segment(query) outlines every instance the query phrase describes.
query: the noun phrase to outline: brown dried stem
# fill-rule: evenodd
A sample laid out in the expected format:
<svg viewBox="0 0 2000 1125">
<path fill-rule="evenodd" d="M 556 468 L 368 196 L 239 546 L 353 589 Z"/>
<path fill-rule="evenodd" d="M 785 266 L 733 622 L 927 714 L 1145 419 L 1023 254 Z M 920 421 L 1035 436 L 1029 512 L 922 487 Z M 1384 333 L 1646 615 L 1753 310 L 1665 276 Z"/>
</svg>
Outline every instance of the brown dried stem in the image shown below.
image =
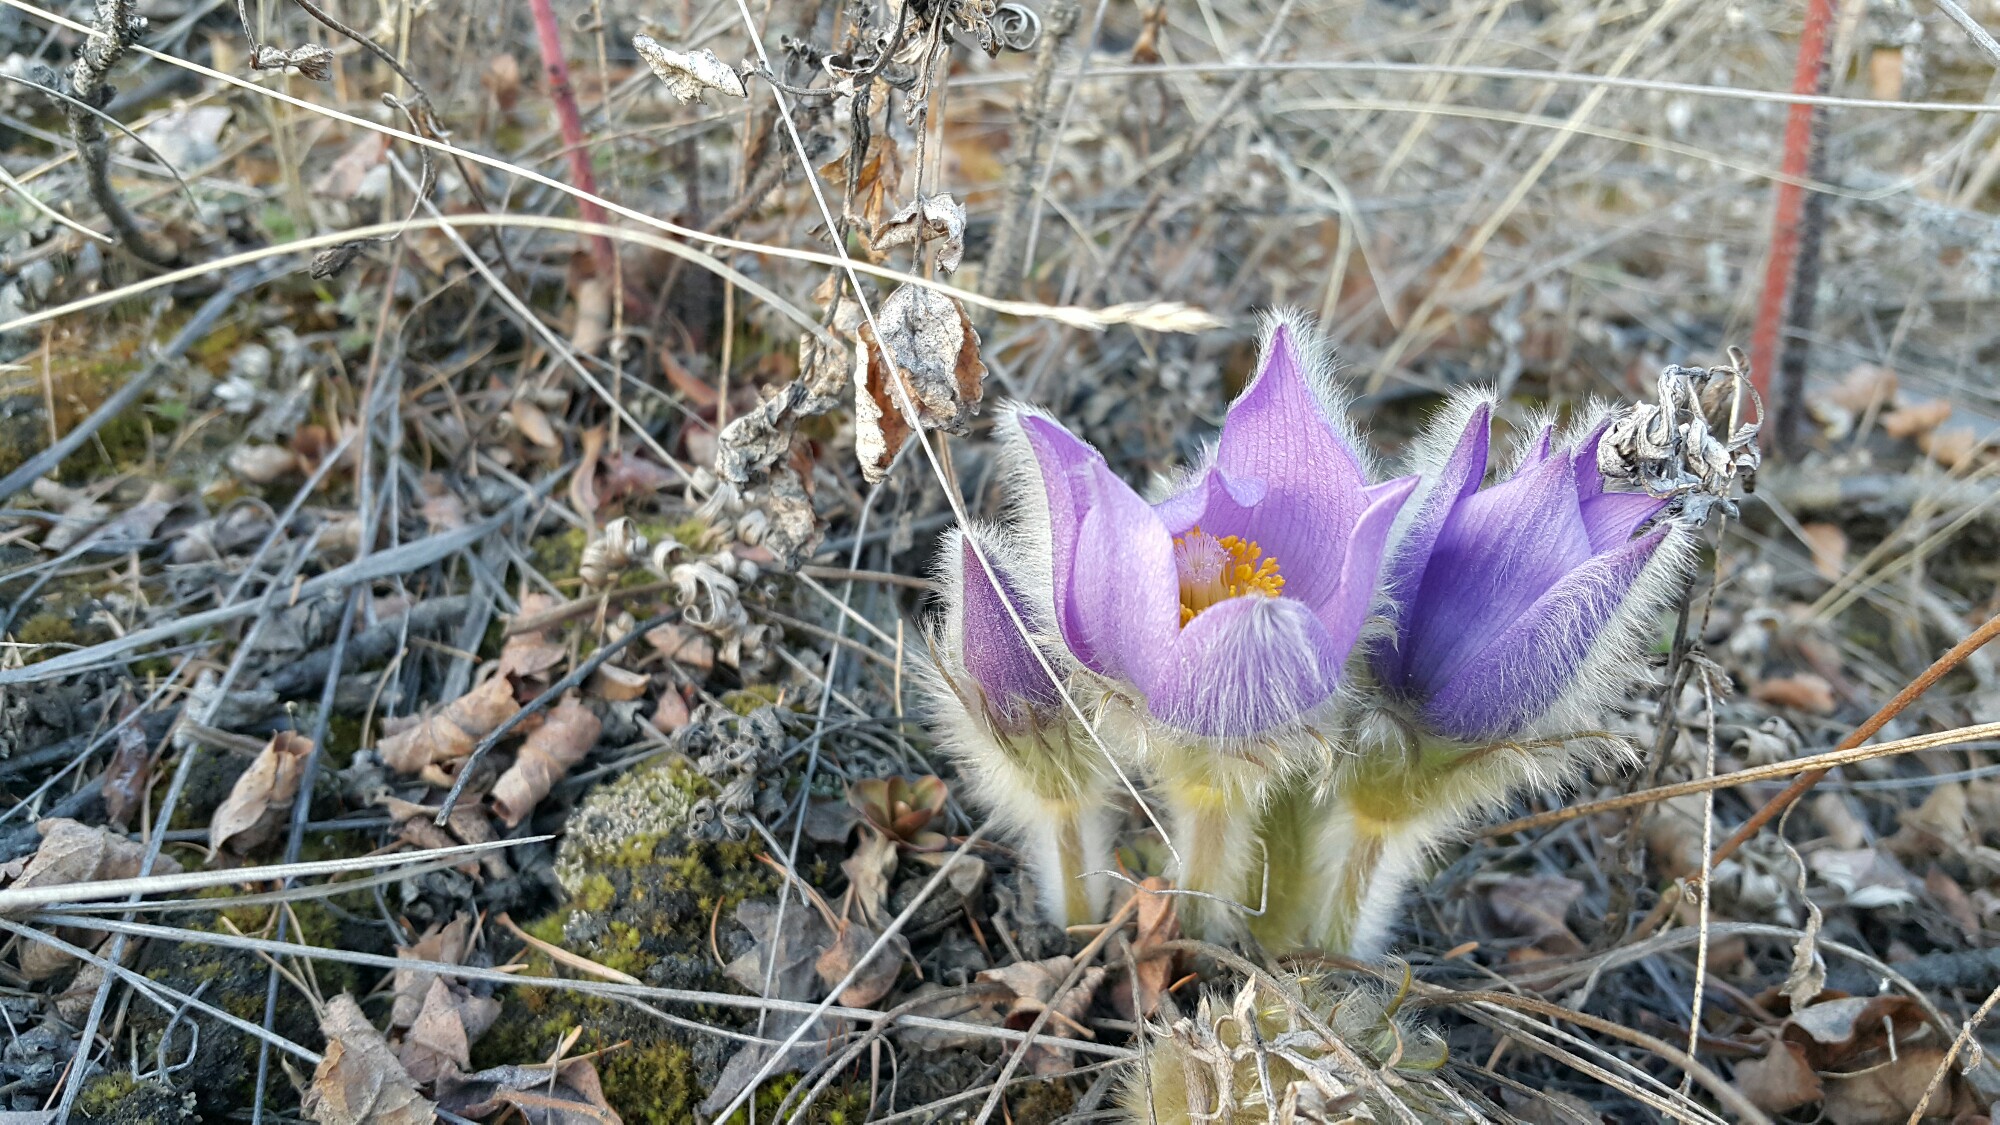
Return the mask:
<svg viewBox="0 0 2000 1125">
<path fill-rule="evenodd" d="M 97 14 L 89 38 L 69 70 L 69 92 L 78 101 L 65 104 L 70 133 L 85 171 L 88 190 L 120 238 L 120 244 L 133 255 L 150 264 L 169 268 L 177 257 L 171 250 L 156 247 L 118 196 L 110 180 L 107 136 L 100 119 L 84 107 L 100 107 L 110 100 L 110 92 L 103 79 L 120 60 L 145 24 L 137 12 L 136 0 L 97 0 Z"/>
</svg>

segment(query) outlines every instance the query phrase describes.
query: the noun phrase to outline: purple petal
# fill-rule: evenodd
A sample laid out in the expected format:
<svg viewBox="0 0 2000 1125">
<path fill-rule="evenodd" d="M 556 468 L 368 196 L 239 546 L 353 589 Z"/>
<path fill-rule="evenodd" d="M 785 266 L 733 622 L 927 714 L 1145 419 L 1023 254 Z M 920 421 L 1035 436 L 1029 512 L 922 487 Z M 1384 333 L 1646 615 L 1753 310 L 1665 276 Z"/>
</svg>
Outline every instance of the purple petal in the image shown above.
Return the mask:
<svg viewBox="0 0 2000 1125">
<path fill-rule="evenodd" d="M 1597 453 L 1599 444 L 1611 425 L 1613 416 L 1608 414 L 1598 421 L 1579 444 L 1572 458 L 1579 484 L 1579 497 L 1586 499 L 1601 494 L 1604 490 L 1604 476 L 1597 466 Z"/>
<path fill-rule="evenodd" d="M 1206 610 L 1191 621 L 1161 663 L 1160 676 L 1146 691 L 1148 708 L 1161 722 L 1200 736 L 1222 738 L 1255 736 L 1294 722 L 1331 699 L 1348 646 L 1338 644 L 1306 606 L 1288 598 L 1236 597 Z"/>
<path fill-rule="evenodd" d="M 1230 406 L 1216 452 L 1216 466 L 1230 479 L 1263 481 L 1266 490 L 1253 525 L 1203 527 L 1217 534 L 1234 534 L 1259 542 L 1267 556 L 1276 558 L 1286 579 L 1286 594 L 1317 608 L 1327 604 L 1340 587 L 1341 547 L 1366 503 L 1360 493 L 1366 484 L 1359 458 L 1336 429 L 1308 380 L 1289 325 L 1279 324 L 1273 331 L 1261 369 L 1251 386 Z"/>
<path fill-rule="evenodd" d="M 1172 536 L 1179 537 L 1195 526 L 1217 525 L 1218 513 L 1248 510 L 1261 503 L 1267 491 L 1262 480 L 1233 478 L 1212 464 L 1181 491 L 1153 507 Z M 1233 526 L 1219 534 L 1234 534 Z"/>
<path fill-rule="evenodd" d="M 1490 438 L 1490 406 L 1482 403 L 1472 411 L 1454 448 L 1404 534 L 1396 554 L 1384 570 L 1383 585 L 1393 604 L 1392 611 L 1403 643 L 1379 648 L 1376 657 L 1377 672 L 1388 682 L 1401 684 L 1408 678 L 1408 628 L 1413 601 L 1421 587 L 1439 535 L 1455 507 L 1478 489 L 1486 470 Z"/>
<path fill-rule="evenodd" d="M 1517 476 L 1529 471 L 1550 457 L 1553 451 L 1554 427 L 1550 425 L 1544 425 L 1533 445 L 1530 446 L 1510 475 Z"/>
<path fill-rule="evenodd" d="M 1419 482 L 1414 476 L 1390 481 L 1364 490 L 1368 503 L 1348 537 L 1336 596 L 1314 610 L 1344 659 L 1356 640 L 1370 610 L 1393 524 Z"/>
<path fill-rule="evenodd" d="M 1572 571 L 1501 632 L 1489 638 L 1421 707 L 1426 722 L 1439 732 L 1468 741 L 1492 740 L 1517 733 L 1548 709 L 1570 685 L 1575 672 L 1668 533 L 1664 527 L 1643 538 L 1593 558 Z"/>
<path fill-rule="evenodd" d="M 1091 494 L 1093 471 L 1105 464 L 1101 455 L 1054 421 L 1035 414 L 1021 414 L 1019 419 L 1022 432 L 1036 461 L 1047 500 L 1053 583 L 1053 600 L 1059 625 L 1067 638 L 1075 626 L 1069 615 L 1068 587 L 1080 529 Z"/>
<path fill-rule="evenodd" d="M 1004 728 L 1019 729 L 1028 721 L 1030 711 L 1061 706 L 1061 697 L 1009 611 L 1009 603 L 1024 625 L 1033 626 L 1027 605 L 1010 576 L 1001 568 L 995 551 L 988 547 L 986 556 L 1000 582 L 998 588 L 981 564 L 968 535 L 960 546 L 962 659 L 965 669 L 980 686 L 992 715 Z"/>
<path fill-rule="evenodd" d="M 1401 688 L 1425 699 L 1456 677 L 1461 666 L 1568 574 L 1592 555 L 1578 505 L 1573 467 L 1567 458 L 1551 458 L 1523 474 L 1468 497 L 1455 507 L 1438 535 L 1421 584 L 1409 610 Z"/>
<path fill-rule="evenodd" d="M 1666 507 L 1668 500 L 1655 498 L 1643 493 L 1601 493 L 1582 500 L 1581 514 L 1593 553 L 1603 553 L 1624 544 L 1641 525 Z"/>
<path fill-rule="evenodd" d="M 1102 673 L 1130 681 L 1150 696 L 1180 631 L 1179 579 L 1170 535 L 1152 508 L 1100 461 L 1094 463 L 1086 511 L 1079 532 L 1067 582 L 1058 582 L 1058 590 L 1066 590 L 1066 605 L 1059 604 L 1059 621 L 1070 649 L 1082 663 Z"/>
</svg>

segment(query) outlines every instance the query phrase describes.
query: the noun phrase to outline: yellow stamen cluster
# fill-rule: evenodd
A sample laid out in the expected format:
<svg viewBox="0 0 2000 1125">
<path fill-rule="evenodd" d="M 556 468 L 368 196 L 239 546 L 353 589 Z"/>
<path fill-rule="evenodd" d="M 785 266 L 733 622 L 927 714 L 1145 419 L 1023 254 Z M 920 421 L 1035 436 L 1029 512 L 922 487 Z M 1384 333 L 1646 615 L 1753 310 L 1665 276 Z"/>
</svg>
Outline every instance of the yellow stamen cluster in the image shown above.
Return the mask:
<svg viewBox="0 0 2000 1125">
<path fill-rule="evenodd" d="M 1175 539 L 1175 556 L 1179 577 L 1182 626 L 1206 609 L 1228 599 L 1249 594 L 1273 597 L 1280 595 L 1285 583 L 1276 558 L 1264 558 L 1260 546 L 1233 535 L 1218 539 L 1195 527 Z"/>
</svg>

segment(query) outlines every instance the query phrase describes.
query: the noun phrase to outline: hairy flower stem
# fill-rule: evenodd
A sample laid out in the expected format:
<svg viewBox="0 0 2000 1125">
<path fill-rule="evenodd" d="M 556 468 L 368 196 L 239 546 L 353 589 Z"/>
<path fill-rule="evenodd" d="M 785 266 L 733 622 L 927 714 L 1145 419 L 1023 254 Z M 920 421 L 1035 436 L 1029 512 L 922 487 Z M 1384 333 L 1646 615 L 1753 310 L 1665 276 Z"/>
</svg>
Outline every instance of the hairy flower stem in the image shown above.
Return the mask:
<svg viewBox="0 0 2000 1125">
<path fill-rule="evenodd" d="M 1104 876 L 1097 874 L 1110 868 L 1108 833 L 1101 817 L 1092 812 L 1083 800 L 1049 800 L 1041 817 L 1030 825 L 1024 847 L 1047 915 L 1072 926 L 1100 921 L 1107 894 Z"/>
<path fill-rule="evenodd" d="M 1173 842 L 1182 862 L 1175 878 L 1179 889 L 1214 897 L 1210 900 L 1194 899 L 1182 902 L 1183 918 L 1193 931 L 1219 939 L 1238 927 L 1245 912 L 1259 910 L 1261 880 L 1252 886 L 1258 849 L 1257 827 L 1268 771 L 1262 764 L 1241 759 L 1222 759 L 1195 747 L 1175 747 L 1163 755 L 1158 765 L 1161 792 L 1168 810 Z"/>
<path fill-rule="evenodd" d="M 1491 754 L 1497 747 L 1475 748 L 1441 745 L 1378 747 L 1354 755 L 1330 778 L 1305 776 L 1287 780 L 1270 793 L 1258 821 L 1258 836 L 1269 859 L 1268 900 L 1263 915 L 1249 919 L 1249 930 L 1269 953 L 1278 954 L 1307 950 L 1366 957 L 1376 953 L 1388 936 L 1404 892 L 1428 853 L 1470 815 L 1503 799 L 1520 777 L 1507 758 Z"/>
</svg>

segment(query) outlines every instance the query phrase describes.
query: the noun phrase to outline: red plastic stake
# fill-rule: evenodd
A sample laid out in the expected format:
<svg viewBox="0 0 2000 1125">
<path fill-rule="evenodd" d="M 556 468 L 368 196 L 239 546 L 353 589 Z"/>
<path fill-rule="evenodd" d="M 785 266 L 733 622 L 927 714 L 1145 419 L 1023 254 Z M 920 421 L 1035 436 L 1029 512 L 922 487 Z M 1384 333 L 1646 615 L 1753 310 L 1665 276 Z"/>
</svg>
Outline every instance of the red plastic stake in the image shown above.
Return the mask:
<svg viewBox="0 0 2000 1125">
<path fill-rule="evenodd" d="M 1786 178 L 1776 185 L 1776 204 L 1771 247 L 1751 343 L 1753 382 L 1769 402 L 1778 358 L 1778 344 L 1799 249 L 1801 213 L 1805 190 L 1798 183 L 1808 177 L 1815 107 L 1797 102 L 1789 108 L 1783 145 L 1782 170 Z M 1819 91 L 1833 15 L 1833 0 L 1807 0 L 1792 90 L 1793 94 L 1810 95 Z"/>
<path fill-rule="evenodd" d="M 548 79 L 550 95 L 557 109 L 561 133 L 575 187 L 595 195 L 597 191 L 580 114 L 574 93 L 558 24 L 551 0 L 529 0 L 535 21 L 543 65 Z M 601 277 L 609 279 L 613 272 L 613 250 L 608 237 L 597 235 L 591 238 L 592 255 Z M 586 199 L 580 203 L 581 216 L 585 222 L 605 224 L 607 217 L 602 207 Z"/>
</svg>

